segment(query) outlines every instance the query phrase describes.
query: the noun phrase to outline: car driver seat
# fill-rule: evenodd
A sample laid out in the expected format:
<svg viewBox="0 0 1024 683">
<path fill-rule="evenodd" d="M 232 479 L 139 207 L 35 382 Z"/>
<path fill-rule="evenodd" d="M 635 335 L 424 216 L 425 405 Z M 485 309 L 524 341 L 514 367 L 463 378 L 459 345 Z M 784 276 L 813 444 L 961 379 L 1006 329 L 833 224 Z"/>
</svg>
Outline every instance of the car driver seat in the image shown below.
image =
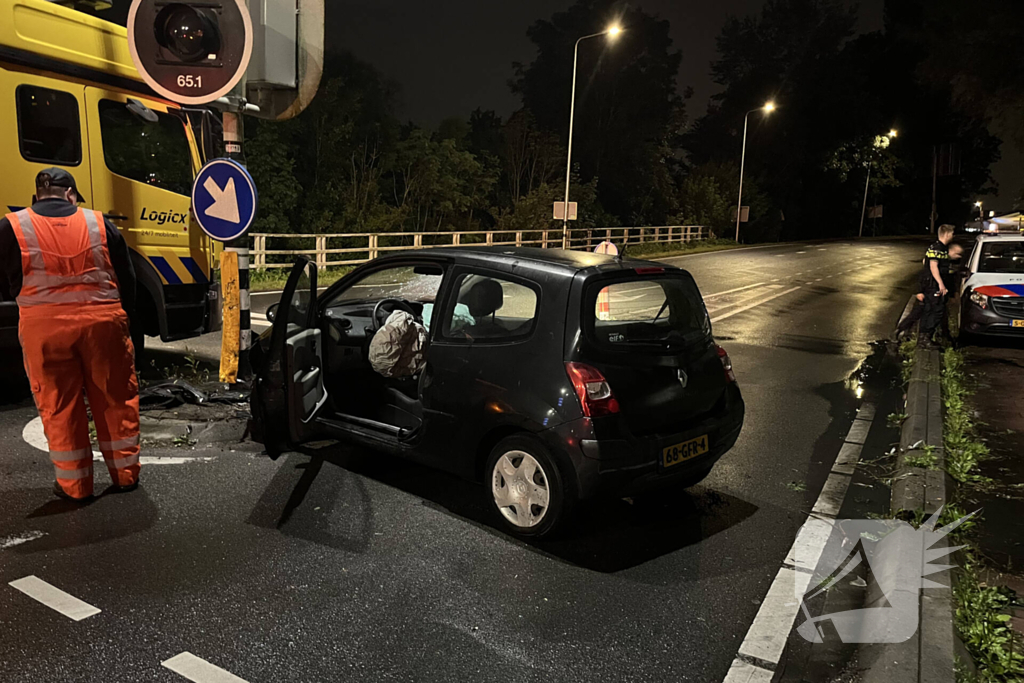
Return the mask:
<svg viewBox="0 0 1024 683">
<path fill-rule="evenodd" d="M 459 303 L 465 304 L 475 321 L 473 325 L 467 326 L 463 331 L 472 338 L 485 338 L 505 335 L 508 331 L 494 319 L 495 314 L 503 305 L 504 294 L 500 283 L 490 278 L 486 278 L 473 283 L 467 291 L 459 297 Z"/>
</svg>

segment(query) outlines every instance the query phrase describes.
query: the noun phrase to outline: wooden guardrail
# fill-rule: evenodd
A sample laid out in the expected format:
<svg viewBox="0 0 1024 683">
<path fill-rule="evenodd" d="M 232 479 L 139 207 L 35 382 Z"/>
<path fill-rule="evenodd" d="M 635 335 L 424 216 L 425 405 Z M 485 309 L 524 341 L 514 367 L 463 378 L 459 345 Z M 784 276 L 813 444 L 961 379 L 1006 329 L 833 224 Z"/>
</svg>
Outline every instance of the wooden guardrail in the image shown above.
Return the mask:
<svg viewBox="0 0 1024 683">
<path fill-rule="evenodd" d="M 258 233 L 250 234 L 252 241 L 250 253 L 252 267 L 259 270 L 291 267 L 295 256 L 302 255 L 315 262 L 320 271 L 329 267 L 361 264 L 388 252 L 414 250 L 433 247 L 477 245 L 498 246 L 528 246 L 544 248 L 562 248 L 562 229 L 531 231 L 413 232 L 377 233 L 283 234 Z M 570 250 L 591 250 L 604 239 L 610 240 L 619 245 L 627 241 L 631 244 L 644 243 L 683 243 L 708 239 L 709 231 L 701 226 L 659 226 L 655 227 L 619 227 L 588 230 L 574 229 L 570 231 Z"/>
</svg>

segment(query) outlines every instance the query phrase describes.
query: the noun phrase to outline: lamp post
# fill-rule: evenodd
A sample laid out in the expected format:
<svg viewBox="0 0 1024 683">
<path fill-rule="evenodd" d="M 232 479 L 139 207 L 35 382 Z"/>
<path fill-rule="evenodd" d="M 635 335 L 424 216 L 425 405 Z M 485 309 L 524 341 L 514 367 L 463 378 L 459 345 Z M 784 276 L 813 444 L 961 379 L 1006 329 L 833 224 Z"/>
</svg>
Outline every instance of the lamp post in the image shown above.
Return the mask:
<svg viewBox="0 0 1024 683">
<path fill-rule="evenodd" d="M 745 152 L 748 124 L 749 115 L 757 111 L 763 111 L 766 116 L 773 112 L 777 105 L 772 101 L 768 101 L 766 104 L 759 108 L 748 111 L 744 118 L 744 128 L 741 155 L 741 163 L 739 183 L 739 193 L 737 206 L 736 227 L 736 234 L 735 239 L 738 244 L 739 241 L 740 225 L 742 213 L 743 180 L 745 163 Z"/>
<path fill-rule="evenodd" d="M 979 200 L 975 202 L 975 207 L 979 209 L 979 220 L 984 222 L 983 202 Z"/>
<path fill-rule="evenodd" d="M 604 31 L 579 38 L 575 44 L 574 53 L 573 72 L 571 96 L 566 176 L 564 206 L 563 211 L 563 226 L 562 249 L 568 249 L 569 243 L 569 195 L 571 175 L 571 164 L 574 120 L 575 98 L 575 93 L 577 76 L 578 50 L 580 43 L 585 40 L 606 35 L 610 38 L 614 39 L 624 30 L 617 25 L 613 25 Z"/>
<path fill-rule="evenodd" d="M 871 159 L 869 158 L 867 165 L 867 173 L 864 197 L 858 237 L 862 237 L 866 211 L 866 207 L 868 196 L 871 171 Z M 898 132 L 896 129 L 891 129 L 888 133 L 883 136 L 877 136 L 872 148 L 887 147 L 890 141 L 898 136 Z M 879 141 L 884 140 L 884 144 Z"/>
</svg>

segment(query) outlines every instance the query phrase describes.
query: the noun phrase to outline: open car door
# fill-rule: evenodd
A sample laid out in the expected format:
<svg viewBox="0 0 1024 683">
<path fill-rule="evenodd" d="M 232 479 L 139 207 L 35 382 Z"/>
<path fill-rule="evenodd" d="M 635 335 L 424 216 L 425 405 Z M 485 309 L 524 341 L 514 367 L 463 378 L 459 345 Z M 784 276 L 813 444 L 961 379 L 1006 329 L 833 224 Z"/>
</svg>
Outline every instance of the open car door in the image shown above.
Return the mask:
<svg viewBox="0 0 1024 683">
<path fill-rule="evenodd" d="M 318 433 L 313 420 L 326 401 L 327 393 L 324 385 L 321 331 L 318 326 L 316 304 L 316 266 L 305 259 L 300 259 L 293 268 L 284 290 L 274 318 L 268 355 L 257 369 L 251 400 L 254 437 L 262 441 L 270 456 L 275 459 L 290 448 L 314 439 Z"/>
</svg>

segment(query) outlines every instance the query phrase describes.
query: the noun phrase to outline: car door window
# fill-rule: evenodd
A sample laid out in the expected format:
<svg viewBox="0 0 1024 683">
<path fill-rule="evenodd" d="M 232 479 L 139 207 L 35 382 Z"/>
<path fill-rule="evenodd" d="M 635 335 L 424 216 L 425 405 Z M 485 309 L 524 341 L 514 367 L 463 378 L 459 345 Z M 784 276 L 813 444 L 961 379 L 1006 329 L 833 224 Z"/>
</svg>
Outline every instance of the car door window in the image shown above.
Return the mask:
<svg viewBox="0 0 1024 683">
<path fill-rule="evenodd" d="M 532 332 L 537 318 L 539 299 L 539 288 L 532 283 L 512 281 L 501 277 L 483 273 L 464 273 L 457 276 L 453 286 L 455 294 L 454 301 L 448 307 L 441 330 L 442 337 L 450 341 L 485 342 L 504 342 L 527 338 Z"/>
</svg>

